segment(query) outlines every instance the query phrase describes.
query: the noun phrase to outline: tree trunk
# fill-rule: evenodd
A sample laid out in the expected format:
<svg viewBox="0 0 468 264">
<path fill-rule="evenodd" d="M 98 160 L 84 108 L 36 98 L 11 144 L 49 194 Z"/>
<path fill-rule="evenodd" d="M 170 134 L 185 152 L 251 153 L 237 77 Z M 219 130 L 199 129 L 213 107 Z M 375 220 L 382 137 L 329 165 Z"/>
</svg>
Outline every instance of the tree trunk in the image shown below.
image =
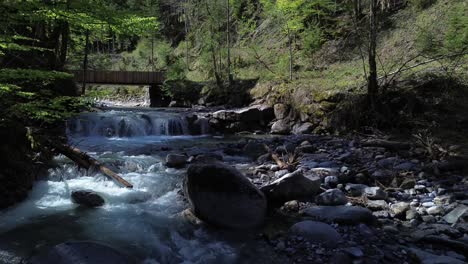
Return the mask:
<svg viewBox="0 0 468 264">
<path fill-rule="evenodd" d="M 292 80 L 293 78 L 293 59 L 292 42 L 292 38 L 291 33 L 289 28 L 288 26 L 287 33 L 288 37 L 289 55 L 289 79 Z"/>
<path fill-rule="evenodd" d="M 231 63 L 230 44 L 230 25 L 231 27 L 230 18 L 230 5 L 229 0 L 226 0 L 227 4 L 227 24 L 226 28 L 227 34 L 227 68 L 228 80 L 229 84 L 231 84 L 233 80 L 231 72 Z"/>
<path fill-rule="evenodd" d="M 371 109 L 375 109 L 378 92 L 378 82 L 377 71 L 376 56 L 377 34 L 377 0 L 371 0 L 370 3 L 369 26 L 369 48 L 368 53 L 369 65 L 368 88 L 368 102 L 370 105 Z"/>
<path fill-rule="evenodd" d="M 59 59 L 59 63 L 58 68 L 61 69 L 63 68 L 66 62 L 67 54 L 68 50 L 69 34 L 70 32 L 69 23 L 65 21 L 62 24 L 61 41 L 60 54 Z"/>
<path fill-rule="evenodd" d="M 89 44 L 89 30 L 87 30 L 85 34 L 86 34 L 85 39 L 85 46 L 84 53 L 85 51 L 83 62 L 83 72 L 82 89 L 82 95 L 86 94 L 85 93 L 86 87 L 86 78 L 88 63 Z"/>
</svg>

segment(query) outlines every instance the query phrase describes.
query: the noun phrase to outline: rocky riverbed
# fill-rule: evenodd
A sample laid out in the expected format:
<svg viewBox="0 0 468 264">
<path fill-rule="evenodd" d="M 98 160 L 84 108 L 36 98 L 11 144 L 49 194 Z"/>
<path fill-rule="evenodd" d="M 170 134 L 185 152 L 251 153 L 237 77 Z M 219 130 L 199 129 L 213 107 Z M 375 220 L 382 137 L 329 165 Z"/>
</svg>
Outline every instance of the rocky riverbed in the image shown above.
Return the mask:
<svg viewBox="0 0 468 264">
<path fill-rule="evenodd" d="M 271 124 L 280 120 L 276 109 L 258 105 L 234 110 L 213 109 L 168 110 L 115 109 L 94 113 L 86 113 L 68 123 L 69 143 L 79 147 L 135 185 L 133 190 L 121 188 L 109 181 L 83 171 L 62 157 L 58 157 L 58 168 L 51 170 L 48 181 L 37 183 L 28 200 L 1 215 L 0 245 L 8 250 L 0 251 L 0 260 L 20 258 L 39 252 L 37 263 L 48 263 L 48 252 L 54 256 L 63 249 L 84 252 L 91 249 L 95 257 L 102 257 L 98 250 L 102 245 L 68 243 L 72 240 L 111 242 L 112 246 L 143 263 L 154 260 L 160 263 L 178 263 L 184 260 L 196 263 L 390 263 L 465 263 L 467 257 L 468 181 L 466 160 L 457 154 L 457 146 L 447 146 L 448 151 L 421 141 L 396 141 L 382 135 L 351 134 L 347 136 L 312 135 L 310 129 L 295 129 L 296 135 L 268 135 Z M 50 221 L 59 218 L 64 232 L 56 232 Z M 42 241 L 40 245 L 31 240 L 31 236 Z M 122 235 L 121 226 L 131 231 Z M 226 136 L 236 132 L 238 136 Z"/>
<path fill-rule="evenodd" d="M 263 192 L 268 202 L 268 211 L 261 237 L 273 248 L 296 263 L 465 263 L 468 243 L 467 229 L 468 209 L 466 164 L 460 160 L 451 161 L 431 159 L 420 145 L 403 142 L 381 140 L 360 136 L 345 138 L 331 136 L 303 135 L 246 141 L 221 147 L 224 155 L 240 154 L 250 157 L 251 163 L 231 164 L 244 174 L 250 182 Z M 199 216 L 210 224 L 210 212 L 199 212 Z M 280 162 L 271 159 L 272 153 Z"/>
</svg>

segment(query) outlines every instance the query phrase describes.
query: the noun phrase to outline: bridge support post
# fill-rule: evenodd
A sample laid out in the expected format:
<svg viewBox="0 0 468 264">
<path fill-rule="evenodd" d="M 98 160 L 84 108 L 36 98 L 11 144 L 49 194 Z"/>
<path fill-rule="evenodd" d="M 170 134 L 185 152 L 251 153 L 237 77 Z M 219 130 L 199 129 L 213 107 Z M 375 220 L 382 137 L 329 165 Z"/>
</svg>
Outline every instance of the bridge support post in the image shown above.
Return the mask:
<svg viewBox="0 0 468 264">
<path fill-rule="evenodd" d="M 167 107 L 169 103 L 168 98 L 165 97 L 162 91 L 161 86 L 163 85 L 159 84 L 152 84 L 151 86 L 150 84 L 149 91 L 150 107 Z"/>
</svg>

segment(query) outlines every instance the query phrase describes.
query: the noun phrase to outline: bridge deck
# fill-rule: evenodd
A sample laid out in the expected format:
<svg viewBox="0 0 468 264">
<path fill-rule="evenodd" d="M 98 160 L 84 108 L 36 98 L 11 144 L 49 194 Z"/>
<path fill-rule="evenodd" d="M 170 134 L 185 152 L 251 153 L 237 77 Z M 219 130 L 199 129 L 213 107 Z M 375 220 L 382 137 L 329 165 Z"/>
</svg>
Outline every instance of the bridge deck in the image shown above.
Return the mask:
<svg viewBox="0 0 468 264">
<path fill-rule="evenodd" d="M 109 84 L 132 85 L 145 85 L 160 84 L 164 82 L 165 75 L 164 72 L 151 72 L 129 71 L 98 71 L 89 70 L 86 72 L 86 76 L 85 80 L 83 71 L 69 71 L 75 76 L 75 80 L 81 84 L 84 80 L 86 83 L 99 84 Z"/>
</svg>

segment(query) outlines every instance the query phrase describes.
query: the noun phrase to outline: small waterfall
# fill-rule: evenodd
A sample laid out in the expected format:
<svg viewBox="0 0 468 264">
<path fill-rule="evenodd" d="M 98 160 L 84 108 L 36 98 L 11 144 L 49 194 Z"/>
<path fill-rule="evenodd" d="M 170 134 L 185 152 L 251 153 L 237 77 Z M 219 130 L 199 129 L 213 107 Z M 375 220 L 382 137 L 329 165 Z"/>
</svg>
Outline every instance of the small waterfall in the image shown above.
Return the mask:
<svg viewBox="0 0 468 264">
<path fill-rule="evenodd" d="M 164 135 L 168 136 L 185 135 L 189 135 L 188 123 L 184 116 L 172 113 L 158 112 L 157 111 L 151 112 L 115 111 L 98 113 L 85 113 L 71 119 L 67 123 L 67 132 L 69 135 L 81 137 L 99 136 L 108 137 L 136 137 L 141 136 Z"/>
</svg>

